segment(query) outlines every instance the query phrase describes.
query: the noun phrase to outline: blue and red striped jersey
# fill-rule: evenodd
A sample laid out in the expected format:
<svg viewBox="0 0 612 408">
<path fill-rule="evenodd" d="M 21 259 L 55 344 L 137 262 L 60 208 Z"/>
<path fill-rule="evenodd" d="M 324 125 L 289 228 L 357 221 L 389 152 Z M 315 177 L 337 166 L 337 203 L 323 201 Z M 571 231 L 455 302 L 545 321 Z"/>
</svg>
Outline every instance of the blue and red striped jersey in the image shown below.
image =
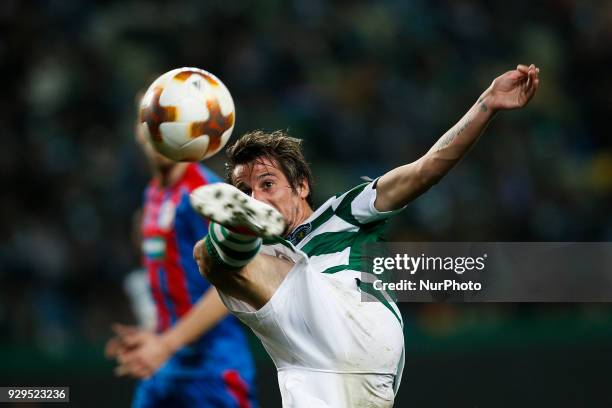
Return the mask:
<svg viewBox="0 0 612 408">
<path fill-rule="evenodd" d="M 198 163 L 190 163 L 181 178 L 172 185 L 162 186 L 155 180 L 151 181 L 145 192 L 142 227 L 144 264 L 147 269 L 151 292 L 157 310 L 157 331 L 162 333 L 183 317 L 208 289 L 210 285 L 200 274 L 192 255 L 194 244 L 208 233 L 208 223 L 194 211 L 189 202 L 189 193 L 197 187 L 222 180 L 206 167 Z M 253 370 L 251 359 L 246 340 L 239 323 L 233 316 L 228 316 L 196 342 L 180 350 L 161 370 L 169 373 L 192 374 L 233 369 Z"/>
</svg>

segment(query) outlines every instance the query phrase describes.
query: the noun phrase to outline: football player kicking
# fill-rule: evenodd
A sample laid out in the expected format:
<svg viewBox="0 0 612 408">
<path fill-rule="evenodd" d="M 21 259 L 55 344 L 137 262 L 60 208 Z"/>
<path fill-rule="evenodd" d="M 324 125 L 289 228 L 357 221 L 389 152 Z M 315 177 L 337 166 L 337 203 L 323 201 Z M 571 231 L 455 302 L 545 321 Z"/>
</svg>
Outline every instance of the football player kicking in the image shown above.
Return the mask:
<svg viewBox="0 0 612 408">
<path fill-rule="evenodd" d="M 302 154 L 299 141 L 279 132 L 270 133 L 254 132 L 244 136 L 228 149 L 228 184 L 220 183 L 197 188 L 191 195 L 191 203 L 198 212 L 212 221 L 208 236 L 194 246 L 194 255 L 202 273 L 217 289 L 228 309 L 251 328 L 261 341 L 275 363 L 284 407 L 391 407 L 400 382 L 404 359 L 404 344 L 401 315 L 395 304 L 361 280 L 360 248 L 362 243 L 378 241 L 384 222 L 439 181 L 470 149 L 497 111 L 524 107 L 534 95 L 539 85 L 539 69 L 534 66 L 519 65 L 516 69 L 499 76 L 459 121 L 439 139 L 427 153 L 415 162 L 394 169 L 371 182 L 360 185 L 340 195 L 332 197 L 314 211 L 311 198 L 311 172 Z M 380 302 L 361 302 L 362 291 L 376 296 Z"/>
</svg>

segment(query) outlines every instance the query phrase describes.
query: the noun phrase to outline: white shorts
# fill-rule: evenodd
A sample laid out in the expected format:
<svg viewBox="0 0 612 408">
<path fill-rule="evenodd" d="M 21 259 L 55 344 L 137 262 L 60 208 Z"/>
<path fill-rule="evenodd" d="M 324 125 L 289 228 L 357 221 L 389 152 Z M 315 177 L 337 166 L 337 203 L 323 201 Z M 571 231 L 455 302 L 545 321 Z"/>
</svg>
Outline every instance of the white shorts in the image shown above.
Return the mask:
<svg viewBox="0 0 612 408">
<path fill-rule="evenodd" d="M 298 369 L 283 369 L 278 371 L 278 379 L 284 408 L 327 408 L 350 407 L 385 408 L 393 406 L 394 396 L 393 384 L 394 380 L 394 375 L 364 374 L 344 374 Z"/>
</svg>

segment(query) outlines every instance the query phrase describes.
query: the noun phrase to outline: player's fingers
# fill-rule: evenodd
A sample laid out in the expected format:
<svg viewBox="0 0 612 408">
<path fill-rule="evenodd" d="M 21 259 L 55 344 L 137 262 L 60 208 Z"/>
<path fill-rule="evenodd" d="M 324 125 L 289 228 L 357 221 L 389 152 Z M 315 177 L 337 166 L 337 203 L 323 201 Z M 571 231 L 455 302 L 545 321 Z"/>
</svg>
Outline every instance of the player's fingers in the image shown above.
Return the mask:
<svg viewBox="0 0 612 408">
<path fill-rule="evenodd" d="M 145 379 L 151 376 L 152 374 L 151 370 L 143 367 L 136 367 L 132 370 L 131 375 L 134 377 L 140 379 Z"/>
<path fill-rule="evenodd" d="M 126 367 L 131 371 L 137 369 L 146 369 L 148 366 L 142 357 L 138 352 L 134 351 L 119 355 L 117 358 L 118 363 L 122 366 Z"/>
<path fill-rule="evenodd" d="M 118 355 L 116 359 L 119 363 L 120 365 L 124 365 L 129 363 L 133 359 L 132 354 L 132 352 L 125 352 L 127 353 L 122 353 Z"/>
<path fill-rule="evenodd" d="M 145 355 L 139 350 L 132 352 L 125 358 L 125 363 L 136 368 L 144 369 L 149 370 L 152 368 L 150 363 Z"/>
<path fill-rule="evenodd" d="M 141 370 L 133 365 L 126 365 L 122 364 L 117 366 L 114 370 L 114 374 L 117 376 L 135 376 L 135 372 L 137 372 Z"/>
<path fill-rule="evenodd" d="M 132 348 L 137 346 L 143 341 L 146 334 L 143 330 L 133 326 L 128 326 L 117 324 L 112 326 L 113 328 L 125 346 L 129 348 Z"/>
<path fill-rule="evenodd" d="M 147 378 L 151 376 L 154 372 L 154 368 L 149 364 L 144 364 L 146 365 L 143 365 L 141 370 L 140 371 L 139 378 Z"/>
<path fill-rule="evenodd" d="M 531 81 L 531 85 L 532 89 L 535 85 L 535 82 L 538 78 L 538 72 L 536 67 L 534 65 L 533 68 L 530 69 L 529 74 Z"/>
<path fill-rule="evenodd" d="M 114 368 L 114 374 L 119 377 L 124 376 L 129 374 L 129 371 L 126 366 L 120 365 Z"/>
<path fill-rule="evenodd" d="M 137 359 L 136 361 L 135 361 L 129 365 L 130 375 L 137 378 L 145 378 L 150 371 L 150 368 L 146 365 L 142 363 L 142 361 Z"/>
<path fill-rule="evenodd" d="M 529 90 L 533 87 L 534 83 L 534 82 L 537 78 L 539 70 L 534 64 L 529 65 L 528 74 L 528 79 L 526 88 Z"/>
<path fill-rule="evenodd" d="M 125 347 L 123 343 L 120 338 L 116 337 L 114 337 L 108 341 L 105 347 L 105 349 L 104 353 L 107 359 L 108 358 L 113 358 L 117 356 L 118 354 L 122 352 Z"/>
<path fill-rule="evenodd" d="M 104 354 L 106 358 L 112 358 L 116 354 L 117 346 L 117 342 L 116 338 L 111 338 L 106 344 L 104 350 Z"/>
<path fill-rule="evenodd" d="M 496 78 L 493 82 L 495 84 L 501 84 L 508 83 L 515 84 L 519 82 L 524 79 L 525 74 L 516 70 L 512 70 L 507 72 Z"/>
<path fill-rule="evenodd" d="M 530 75 L 531 83 L 529 87 L 525 89 L 526 102 L 527 102 L 532 99 L 535 94 L 535 93 L 538 88 L 539 84 L 539 80 L 535 75 L 533 76 Z"/>
<path fill-rule="evenodd" d="M 526 65 L 521 64 L 517 65 L 517 70 L 522 73 L 526 74 L 528 71 L 529 67 Z"/>
<path fill-rule="evenodd" d="M 116 323 L 111 326 L 113 331 L 118 335 L 122 337 L 128 334 L 133 333 L 138 331 L 139 329 L 133 326 L 124 325 L 122 324 Z"/>
<path fill-rule="evenodd" d="M 123 336 L 122 335 L 122 340 L 127 347 L 130 348 L 134 348 L 139 346 L 144 342 L 146 338 L 146 334 L 143 332 L 133 332 L 135 333 L 130 333 Z"/>
<path fill-rule="evenodd" d="M 139 378 L 144 378 L 149 371 L 144 367 L 133 363 L 131 364 L 121 364 L 114 369 L 115 376 L 129 376 Z"/>
<path fill-rule="evenodd" d="M 530 89 L 532 85 L 532 81 L 533 79 L 532 75 L 532 71 L 530 70 L 527 75 L 527 79 L 525 87 L 525 92 L 529 92 Z"/>
</svg>

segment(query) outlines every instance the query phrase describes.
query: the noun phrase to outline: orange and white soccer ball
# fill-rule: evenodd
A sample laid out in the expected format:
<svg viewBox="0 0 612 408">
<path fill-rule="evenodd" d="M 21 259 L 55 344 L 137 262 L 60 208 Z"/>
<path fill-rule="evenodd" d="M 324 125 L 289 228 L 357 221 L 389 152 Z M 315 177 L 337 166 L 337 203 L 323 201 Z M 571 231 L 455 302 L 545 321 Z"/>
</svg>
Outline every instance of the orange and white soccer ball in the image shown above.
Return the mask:
<svg viewBox="0 0 612 408">
<path fill-rule="evenodd" d="M 165 156 L 176 161 L 198 161 L 212 156 L 224 147 L 233 131 L 235 120 L 235 107 L 230 93 L 224 84 L 216 77 L 207 71 L 196 68 L 179 68 L 165 73 L 153 82 L 144 95 L 140 107 L 140 120 L 143 131 L 149 138 L 156 150 Z"/>
</svg>

